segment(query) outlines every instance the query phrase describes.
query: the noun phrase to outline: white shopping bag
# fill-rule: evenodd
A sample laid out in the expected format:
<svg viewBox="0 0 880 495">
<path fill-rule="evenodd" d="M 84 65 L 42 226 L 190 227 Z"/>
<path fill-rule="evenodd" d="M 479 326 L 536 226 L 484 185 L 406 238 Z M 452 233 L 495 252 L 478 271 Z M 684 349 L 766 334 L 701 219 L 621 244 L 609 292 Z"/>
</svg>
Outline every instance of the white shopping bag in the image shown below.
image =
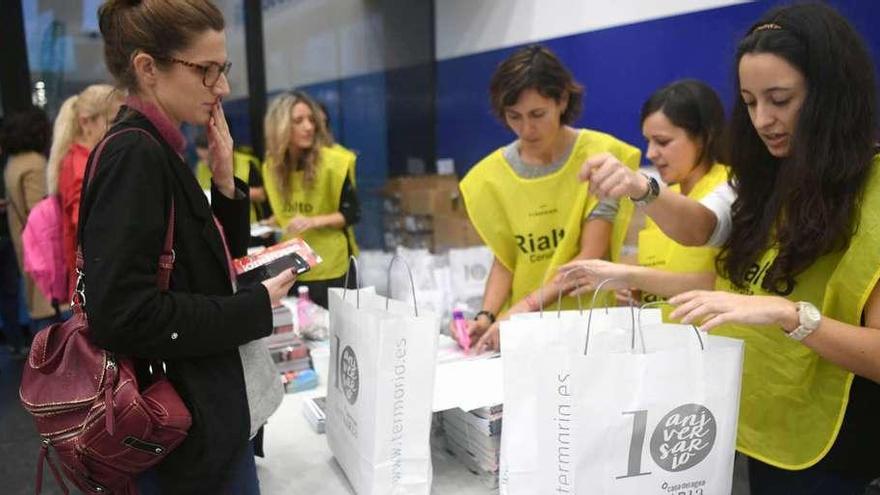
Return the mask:
<svg viewBox="0 0 880 495">
<path fill-rule="evenodd" d="M 566 402 L 564 415 L 561 397 L 557 400 L 558 418 L 573 429 L 570 442 L 563 444 L 561 437 L 554 439 L 556 451 L 571 453 L 563 464 L 561 455 L 553 457 L 557 481 L 548 487 L 554 490 L 565 488 L 571 493 L 588 494 L 641 495 L 678 493 L 727 494 L 731 492 L 744 344 L 738 340 L 702 334 L 694 327 L 685 325 L 656 324 L 642 327 L 643 340 L 633 352 L 615 354 L 591 348 L 586 356 L 576 360 L 572 371 L 575 376 L 588 378 L 575 381 L 573 397 Z M 569 485 L 563 483 L 563 473 L 571 475 Z"/>
<path fill-rule="evenodd" d="M 437 345 L 437 315 L 419 310 L 418 306 L 384 298 L 364 290 L 330 289 L 329 294 L 330 318 L 330 370 L 328 380 L 326 432 L 330 448 L 358 495 L 426 495 L 430 493 L 432 470 L 429 442 Z"/>
<path fill-rule="evenodd" d="M 549 487 L 555 487 L 559 474 L 557 469 L 558 459 L 573 463 L 574 455 L 570 448 L 559 450 L 557 443 L 558 439 L 568 440 L 571 434 L 568 416 L 575 392 L 574 382 L 591 378 L 574 372 L 574 365 L 582 359 L 587 341 L 587 327 L 591 328 L 589 344 L 593 348 L 626 353 L 633 341 L 635 316 L 633 308 L 617 307 L 582 311 L 551 311 L 516 315 L 511 319 L 501 323 L 501 348 L 504 359 L 504 413 L 501 454 L 500 488 L 503 495 L 550 493 Z M 642 323 L 660 323 L 662 317 L 659 309 L 641 311 Z"/>
<path fill-rule="evenodd" d="M 480 310 L 485 286 L 493 261 L 493 256 L 490 249 L 485 246 L 474 247 L 458 249 L 450 249 L 448 254 L 449 258 L 451 290 L 453 297 L 452 305 L 464 305 L 474 312 Z"/>
</svg>

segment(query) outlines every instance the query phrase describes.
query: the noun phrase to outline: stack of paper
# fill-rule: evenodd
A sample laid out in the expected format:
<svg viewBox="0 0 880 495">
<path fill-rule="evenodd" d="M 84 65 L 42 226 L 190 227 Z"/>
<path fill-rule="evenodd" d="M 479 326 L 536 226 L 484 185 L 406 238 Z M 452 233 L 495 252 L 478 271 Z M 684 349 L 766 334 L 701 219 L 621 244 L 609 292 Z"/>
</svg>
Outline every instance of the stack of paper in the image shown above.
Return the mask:
<svg viewBox="0 0 880 495">
<path fill-rule="evenodd" d="M 292 393 L 317 387 L 317 376 L 314 369 L 309 349 L 301 337 L 294 331 L 295 325 L 295 313 L 291 308 L 291 304 L 283 304 L 273 309 L 273 334 L 264 339 L 273 361 L 277 368 L 287 393 Z"/>
<path fill-rule="evenodd" d="M 316 397 L 305 400 L 303 404 L 303 414 L 315 432 L 321 434 L 325 432 L 325 424 L 326 416 L 325 412 L 326 402 L 326 397 Z"/>
<path fill-rule="evenodd" d="M 459 409 L 452 409 L 440 413 L 446 446 L 447 450 L 457 457 L 470 471 L 482 477 L 489 487 L 497 487 L 500 453 L 500 444 L 502 421 L 502 405 L 480 408 L 470 412 Z"/>
<path fill-rule="evenodd" d="M 286 305 L 282 304 L 272 309 L 272 316 L 274 331 L 273 329 L 273 334 L 283 334 L 292 332 L 294 328 L 293 315 L 293 311 Z"/>
</svg>

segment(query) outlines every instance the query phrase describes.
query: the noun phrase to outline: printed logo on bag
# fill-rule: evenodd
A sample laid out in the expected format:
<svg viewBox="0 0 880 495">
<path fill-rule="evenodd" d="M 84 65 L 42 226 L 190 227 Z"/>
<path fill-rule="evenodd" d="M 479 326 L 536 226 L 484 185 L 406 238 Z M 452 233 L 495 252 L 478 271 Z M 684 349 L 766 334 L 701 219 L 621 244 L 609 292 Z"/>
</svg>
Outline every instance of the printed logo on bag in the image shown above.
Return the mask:
<svg viewBox="0 0 880 495">
<path fill-rule="evenodd" d="M 473 281 L 480 282 L 485 280 L 488 274 L 486 266 L 476 263 L 478 264 L 467 265 L 463 266 L 465 280 L 469 282 Z"/>
<path fill-rule="evenodd" d="M 342 353 L 340 371 L 342 390 L 347 400 L 350 404 L 354 405 L 357 400 L 359 391 L 359 374 L 357 358 L 355 353 L 350 346 L 346 346 Z"/>
<path fill-rule="evenodd" d="M 678 407 L 666 414 L 657 424 L 651 437 L 649 448 L 653 460 L 661 468 L 670 472 L 679 472 L 692 468 L 706 458 L 714 446 L 717 430 L 717 424 L 714 416 L 708 408 L 698 404 L 689 403 Z M 625 416 L 632 416 L 633 425 L 631 437 L 628 442 L 629 448 L 627 459 L 626 474 L 616 476 L 616 480 L 648 475 L 652 472 L 641 464 L 648 430 L 648 409 L 621 412 Z"/>
<path fill-rule="evenodd" d="M 701 405 L 692 403 L 680 406 L 670 412 L 660 421 L 655 429 L 650 441 L 650 450 L 652 458 L 658 466 L 667 471 L 674 472 L 684 471 L 698 464 L 705 459 L 714 446 L 717 429 L 716 421 L 710 410 Z"/>
</svg>

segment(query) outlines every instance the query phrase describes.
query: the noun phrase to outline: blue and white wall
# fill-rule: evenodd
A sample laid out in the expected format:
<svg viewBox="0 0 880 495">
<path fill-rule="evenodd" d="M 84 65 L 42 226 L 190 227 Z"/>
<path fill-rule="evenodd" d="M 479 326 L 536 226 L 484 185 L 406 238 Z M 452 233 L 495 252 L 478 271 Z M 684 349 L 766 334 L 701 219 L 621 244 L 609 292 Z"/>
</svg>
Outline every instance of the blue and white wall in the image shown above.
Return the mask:
<svg viewBox="0 0 880 495">
<path fill-rule="evenodd" d="M 433 25 L 424 26 L 426 2 L 403 2 L 392 0 L 264 0 L 264 23 L 268 89 L 270 94 L 299 86 L 327 104 L 334 132 L 342 144 L 359 152 L 358 179 L 367 212 L 357 235 L 365 246 L 378 247 L 380 234 L 378 204 L 373 193 L 391 175 L 422 170 L 433 171 L 432 159 L 451 158 L 460 175 L 494 149 L 515 138 L 490 113 L 487 91 L 488 81 L 497 64 L 516 49 L 539 41 L 555 51 L 587 90 L 582 118 L 575 125 L 606 131 L 640 147 L 643 142 L 638 123 L 638 111 L 643 101 L 660 86 L 685 77 L 701 79 L 715 87 L 728 107 L 732 99 L 733 53 L 737 42 L 757 17 L 780 1 L 716 0 L 618 0 L 611 2 L 572 0 L 434 0 Z M 851 20 L 866 39 L 876 61 L 880 62 L 880 0 L 831 0 L 832 4 Z M 243 62 L 235 72 L 243 78 L 233 80 L 234 94 L 240 98 L 229 103 L 238 142 L 247 142 L 245 69 Z M 240 52 L 240 18 L 230 14 L 242 0 L 223 0 L 230 23 L 230 50 L 234 63 Z M 426 159 L 418 150 L 430 149 L 434 154 Z M 419 80 L 418 91 L 409 86 Z"/>
<path fill-rule="evenodd" d="M 567 0 L 436 0 L 437 112 L 437 158 L 453 158 L 458 173 L 463 174 L 484 155 L 515 138 L 490 113 L 487 90 L 490 77 L 498 63 L 519 47 L 537 42 L 543 43 L 556 52 L 586 89 L 584 111 L 577 125 L 609 132 L 637 146 L 643 146 L 637 115 L 641 104 L 655 89 L 674 80 L 687 77 L 700 79 L 715 87 L 728 107 L 732 99 L 733 55 L 736 44 L 747 29 L 765 11 L 779 2 L 728 0 L 617 0 L 613 2 L 578 2 Z M 877 65 L 880 46 L 880 2 L 873 0 L 832 0 L 832 4 L 854 23 L 868 43 Z"/>
</svg>

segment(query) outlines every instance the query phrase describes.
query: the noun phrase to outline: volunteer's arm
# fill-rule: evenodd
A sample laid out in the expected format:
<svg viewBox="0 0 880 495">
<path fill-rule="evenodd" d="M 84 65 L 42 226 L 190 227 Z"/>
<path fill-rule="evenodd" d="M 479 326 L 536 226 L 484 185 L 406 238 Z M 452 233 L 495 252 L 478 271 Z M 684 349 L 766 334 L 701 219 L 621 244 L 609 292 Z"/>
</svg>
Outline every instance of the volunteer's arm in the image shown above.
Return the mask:
<svg viewBox="0 0 880 495">
<path fill-rule="evenodd" d="M 679 319 L 684 323 L 699 322 L 704 330 L 710 330 L 725 323 L 735 322 L 752 325 L 772 325 L 778 328 L 770 331 L 792 331 L 800 325 L 795 302 L 776 296 L 749 296 L 719 291 L 691 291 L 672 298 L 669 303 L 679 306 L 669 316 Z M 801 342 L 832 363 L 880 384 L 880 289 L 876 284 L 863 310 L 864 326 L 847 324 L 823 315 L 819 327 Z"/>
<path fill-rule="evenodd" d="M 483 299 L 482 310 L 490 313 L 500 319 L 499 311 L 511 293 L 513 278 L 512 272 L 505 267 L 497 258 L 493 258 L 493 262 L 485 286 Z M 491 319 L 484 314 L 480 314 L 473 320 L 467 321 L 467 331 L 472 337 L 472 346 L 476 347 L 479 337 L 486 335 L 493 325 Z"/>
<path fill-rule="evenodd" d="M 688 246 L 699 246 L 707 244 L 715 231 L 718 218 L 713 211 L 701 203 L 677 193 L 672 192 L 665 188 L 661 188 L 659 196 L 643 208 L 645 213 L 655 221 L 663 232 L 678 243 Z M 609 153 L 602 153 L 589 158 L 582 167 L 580 174 L 581 180 L 589 181 L 591 192 L 601 197 L 621 198 L 625 197 L 634 198 L 643 197 L 648 191 L 648 179 L 636 171 L 630 169 Z"/>
<path fill-rule="evenodd" d="M 360 207 L 355 188 L 352 184 L 350 178 L 346 177 L 344 181 L 341 194 L 339 211 L 324 215 L 308 216 L 295 216 L 287 225 L 288 232 L 294 235 L 300 234 L 306 231 L 315 229 L 324 228 L 342 229 L 347 226 L 353 225 L 360 221 Z"/>
<path fill-rule="evenodd" d="M 610 290 L 636 288 L 666 298 L 691 290 L 710 290 L 714 288 L 715 276 L 714 272 L 677 273 L 653 268 L 610 262 L 598 259 L 574 261 L 560 267 L 560 274 L 567 276 L 565 289 L 572 289 L 571 296 L 593 291 L 602 281 L 609 280 L 602 288 Z"/>
<path fill-rule="evenodd" d="M 501 320 L 509 319 L 512 314 L 535 311 L 543 307 L 551 305 L 557 301 L 565 282 L 554 278 L 545 284 L 515 303 L 503 314 L 498 316 L 497 321 L 488 328 L 473 347 L 479 351 L 486 349 L 498 350 L 500 346 L 499 333 Z M 573 259 L 577 260 L 602 257 L 607 255 L 612 229 L 612 224 L 604 219 L 593 218 L 586 221 L 581 232 L 580 244 L 581 248 L 579 252 Z M 509 275 L 509 282 L 507 282 L 507 294 L 509 294 L 512 283 L 512 275 Z M 496 259 L 495 264 L 506 270 Z M 487 295 L 489 288 L 487 283 Z"/>
</svg>

